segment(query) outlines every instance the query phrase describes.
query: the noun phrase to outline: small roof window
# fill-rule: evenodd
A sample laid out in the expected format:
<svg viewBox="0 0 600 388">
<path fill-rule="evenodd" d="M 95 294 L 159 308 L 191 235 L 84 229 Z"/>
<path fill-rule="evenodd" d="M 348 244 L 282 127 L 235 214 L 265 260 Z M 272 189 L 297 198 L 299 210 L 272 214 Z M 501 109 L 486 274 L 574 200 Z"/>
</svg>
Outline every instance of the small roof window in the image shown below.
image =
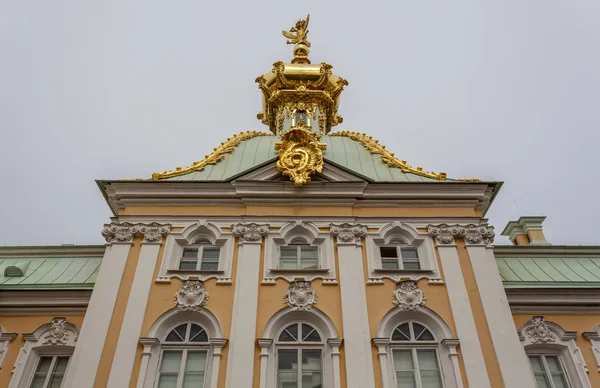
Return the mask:
<svg viewBox="0 0 600 388">
<path fill-rule="evenodd" d="M 26 261 L 27 262 L 22 262 L 7 266 L 4 271 L 4 276 L 7 277 L 23 277 L 25 274 L 29 266 L 30 262 Z"/>
</svg>

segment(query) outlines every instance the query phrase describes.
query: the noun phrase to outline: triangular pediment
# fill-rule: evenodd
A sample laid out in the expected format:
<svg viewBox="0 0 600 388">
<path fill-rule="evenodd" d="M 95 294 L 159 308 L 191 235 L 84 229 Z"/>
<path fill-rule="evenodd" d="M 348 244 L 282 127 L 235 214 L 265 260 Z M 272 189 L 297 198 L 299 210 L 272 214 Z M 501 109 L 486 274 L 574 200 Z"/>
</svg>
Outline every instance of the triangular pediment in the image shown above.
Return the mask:
<svg viewBox="0 0 600 388">
<path fill-rule="evenodd" d="M 367 182 L 369 180 L 340 167 L 336 166 L 325 160 L 323 172 L 311 175 L 311 181 L 315 182 L 319 181 L 330 182 Z M 290 181 L 289 177 L 283 175 L 277 168 L 276 159 L 269 163 L 235 177 L 232 181 L 244 180 L 247 181 Z"/>
</svg>

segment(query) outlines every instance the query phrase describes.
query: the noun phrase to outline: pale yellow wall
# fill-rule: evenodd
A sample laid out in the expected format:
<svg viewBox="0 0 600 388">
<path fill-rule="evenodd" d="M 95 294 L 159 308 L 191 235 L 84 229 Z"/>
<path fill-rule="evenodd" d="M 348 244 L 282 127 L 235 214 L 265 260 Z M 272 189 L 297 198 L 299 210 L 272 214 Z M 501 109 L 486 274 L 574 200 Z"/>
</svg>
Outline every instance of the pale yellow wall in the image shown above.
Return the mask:
<svg viewBox="0 0 600 388">
<path fill-rule="evenodd" d="M 492 387 L 505 388 L 493 345 L 488 325 L 487 318 L 484 311 L 470 259 L 462 239 L 456 239 L 458 255 L 473 314 L 478 335 L 491 385 Z"/>
<path fill-rule="evenodd" d="M 106 386 L 109 376 L 112 363 L 126 308 L 128 299 L 136 269 L 141 247 L 141 237 L 135 237 L 134 242 L 129 253 L 120 285 L 114 284 L 115 287 L 119 286 L 119 289 L 107 335 L 104 345 L 94 384 L 94 388 L 102 388 Z"/>
<path fill-rule="evenodd" d="M 530 319 L 535 315 L 543 315 L 547 321 L 553 322 L 559 325 L 566 331 L 577 331 L 577 336 L 575 340 L 576 344 L 580 349 L 584 358 L 586 364 L 589 370 L 588 377 L 592 387 L 600 387 L 600 374 L 597 369 L 597 363 L 593 354 L 590 341 L 584 338 L 582 332 L 591 331 L 592 327 L 600 322 L 600 314 L 575 314 L 571 315 L 555 314 L 514 314 L 513 318 L 515 322 L 516 331 Z"/>
<path fill-rule="evenodd" d="M 39 327 L 45 324 L 50 323 L 52 319 L 58 316 L 63 316 L 67 318 L 67 321 L 75 325 L 80 329 L 83 322 L 83 315 L 64 315 L 27 316 L 4 316 L 0 317 L 0 323 L 8 333 L 17 333 L 18 335 L 9 345 L 7 353 L 0 369 L 0 387 L 8 387 L 12 374 L 12 370 L 20 350 L 25 343 L 23 336 L 24 333 L 31 333 Z"/>
<path fill-rule="evenodd" d="M 542 230 L 531 230 L 526 233 L 531 241 L 542 241 L 546 240 L 546 238 Z"/>
</svg>

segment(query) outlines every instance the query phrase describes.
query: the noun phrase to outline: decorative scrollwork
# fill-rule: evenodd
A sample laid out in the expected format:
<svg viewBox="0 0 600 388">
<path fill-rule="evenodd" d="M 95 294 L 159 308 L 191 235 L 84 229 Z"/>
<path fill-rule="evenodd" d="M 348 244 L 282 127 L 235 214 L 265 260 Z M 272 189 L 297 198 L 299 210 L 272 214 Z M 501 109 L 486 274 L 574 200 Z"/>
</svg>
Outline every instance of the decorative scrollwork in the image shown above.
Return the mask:
<svg viewBox="0 0 600 388">
<path fill-rule="evenodd" d="M 67 323 L 67 319 L 63 317 L 56 317 L 51 320 L 52 325 L 50 329 L 46 335 L 42 344 L 45 345 L 66 345 L 68 341 L 70 333 L 66 330 L 65 325 Z"/>
<path fill-rule="evenodd" d="M 260 225 L 255 223 L 248 224 L 240 224 L 232 225 L 234 235 L 239 236 L 241 242 L 258 242 L 262 240 L 263 236 L 265 236 L 268 232 L 269 225 L 265 224 Z"/>
<path fill-rule="evenodd" d="M 176 307 L 181 311 L 185 311 L 189 310 L 194 311 L 198 311 L 205 307 L 208 301 L 209 293 L 204 288 L 204 283 L 201 281 L 191 281 L 184 281 L 180 289 L 176 294 L 174 298 Z"/>
<path fill-rule="evenodd" d="M 393 303 L 397 305 L 400 310 L 405 311 L 418 311 L 421 307 L 425 305 L 426 298 L 422 290 L 419 289 L 417 283 L 412 280 L 405 280 L 397 284 L 397 289 L 393 293 Z"/>
<path fill-rule="evenodd" d="M 360 243 L 361 237 L 365 236 L 367 232 L 367 228 L 365 226 L 358 224 L 353 224 L 345 223 L 340 225 L 330 224 L 330 230 L 333 235 L 337 237 L 337 243 Z"/>
<path fill-rule="evenodd" d="M 487 245 L 492 244 L 495 236 L 493 228 L 486 225 L 479 225 L 471 224 L 463 226 L 461 225 L 452 225 L 443 224 L 439 225 L 428 225 L 428 231 L 430 236 L 435 237 L 436 241 L 439 245 L 444 245 L 453 244 L 455 236 L 464 238 L 466 244 L 483 244 Z"/>
<path fill-rule="evenodd" d="M 556 336 L 550 329 L 546 323 L 546 319 L 542 316 L 535 316 L 528 322 L 529 326 L 525 330 L 525 332 L 528 336 L 532 343 L 536 344 L 545 343 L 556 342 Z"/>
<path fill-rule="evenodd" d="M 143 243 L 160 243 L 163 237 L 169 233 L 171 225 L 169 224 L 161 224 L 154 222 L 147 224 L 140 223 L 138 224 L 133 224 L 126 222 L 122 223 L 117 223 L 105 224 L 102 233 L 108 243 L 133 243 L 133 236 L 143 236 Z"/>
<path fill-rule="evenodd" d="M 298 126 L 281 135 L 282 142 L 276 144 L 276 149 L 279 150 L 279 159 L 277 163 L 277 168 L 283 175 L 287 176 L 299 187 L 310 182 L 312 174 L 321 173 L 324 165 L 322 151 L 327 146 L 320 143 L 320 136 L 306 128 L 302 128 L 304 123 L 299 121 Z"/>
<path fill-rule="evenodd" d="M 310 282 L 304 281 L 296 281 L 291 283 L 289 289 L 286 293 L 284 297 L 284 302 L 288 304 L 293 310 L 302 310 L 306 311 L 311 309 L 313 305 L 317 303 L 317 297 L 316 293 L 312 288 Z"/>
</svg>

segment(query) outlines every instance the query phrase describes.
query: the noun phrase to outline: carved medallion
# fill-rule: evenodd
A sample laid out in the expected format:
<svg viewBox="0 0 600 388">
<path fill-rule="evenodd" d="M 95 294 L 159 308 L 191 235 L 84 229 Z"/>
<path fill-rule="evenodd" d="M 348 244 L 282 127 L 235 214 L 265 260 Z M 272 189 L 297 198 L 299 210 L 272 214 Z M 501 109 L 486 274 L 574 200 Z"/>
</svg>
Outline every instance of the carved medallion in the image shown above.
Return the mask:
<svg viewBox="0 0 600 388">
<path fill-rule="evenodd" d="M 422 290 L 419 289 L 416 282 L 412 280 L 405 280 L 397 284 L 397 289 L 393 293 L 393 303 L 397 305 L 400 310 L 405 311 L 418 311 L 421 307 L 425 305 L 426 298 Z"/>
<path fill-rule="evenodd" d="M 184 281 L 180 289 L 176 294 L 174 298 L 175 300 L 175 305 L 179 310 L 184 311 L 190 310 L 193 311 L 198 311 L 205 307 L 208 301 L 209 293 L 204 288 L 204 283 L 201 281 Z"/>
<path fill-rule="evenodd" d="M 66 345 L 68 341 L 69 337 L 69 332 L 66 330 L 65 325 L 67 323 L 67 319 L 63 317 L 57 317 L 52 319 L 52 324 L 51 328 L 46 335 L 44 339 L 43 345 Z"/>
<path fill-rule="evenodd" d="M 279 159 L 277 163 L 277 168 L 284 176 L 288 176 L 294 182 L 296 186 L 301 186 L 311 181 L 310 175 L 322 172 L 324 164 L 322 152 L 326 145 L 320 143 L 320 136 L 306 128 L 300 128 L 305 124 L 301 121 L 298 126 L 281 135 L 282 142 L 276 144 L 276 148 L 279 152 Z"/>
<path fill-rule="evenodd" d="M 310 310 L 317 301 L 317 297 L 316 293 L 312 288 L 310 282 L 304 281 L 291 282 L 289 290 L 285 293 L 284 300 L 293 310 Z"/>
<path fill-rule="evenodd" d="M 541 343 L 546 343 L 553 342 L 557 339 L 546 323 L 546 319 L 542 316 L 535 316 L 528 322 L 529 326 L 525 330 L 525 332 L 528 336 L 532 343 L 536 344 Z"/>
</svg>

